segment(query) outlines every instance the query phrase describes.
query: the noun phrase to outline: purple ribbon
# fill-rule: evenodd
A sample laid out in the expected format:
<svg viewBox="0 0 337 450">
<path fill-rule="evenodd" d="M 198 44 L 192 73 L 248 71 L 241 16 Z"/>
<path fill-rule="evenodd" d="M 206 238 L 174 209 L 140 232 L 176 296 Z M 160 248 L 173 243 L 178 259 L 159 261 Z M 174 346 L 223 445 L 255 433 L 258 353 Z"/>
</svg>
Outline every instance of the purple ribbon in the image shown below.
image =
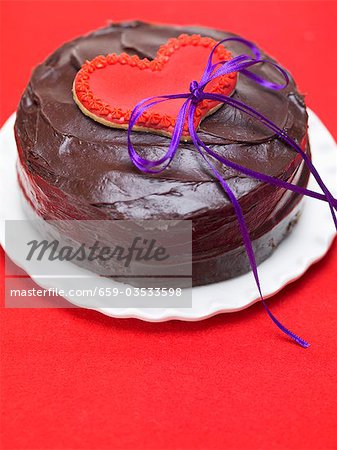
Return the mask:
<svg viewBox="0 0 337 450">
<path fill-rule="evenodd" d="M 255 258 L 249 233 L 241 207 L 234 194 L 226 182 L 211 162 L 213 158 L 225 165 L 248 176 L 277 186 L 291 191 L 327 202 L 330 208 L 334 223 L 337 230 L 337 221 L 335 211 L 337 207 L 337 201 L 326 186 L 308 156 L 294 140 L 284 131 L 262 114 L 245 104 L 226 95 L 204 92 L 205 87 L 215 78 L 234 72 L 238 72 L 264 87 L 274 90 L 281 90 L 289 84 L 289 77 L 285 70 L 274 62 L 262 59 L 260 51 L 253 43 L 238 37 L 233 37 L 218 42 L 211 51 L 203 74 L 200 81 L 191 81 L 190 86 L 190 91 L 186 93 L 157 96 L 144 99 L 137 104 L 133 110 L 130 118 L 128 130 L 128 147 L 130 158 L 136 167 L 146 173 L 159 173 L 165 170 L 170 164 L 177 152 L 183 131 L 184 124 L 187 116 L 189 134 L 195 147 L 218 181 L 232 203 L 239 223 L 243 241 L 260 297 L 264 307 L 271 320 L 288 336 L 301 346 L 307 348 L 310 344 L 282 325 L 270 311 L 263 297 Z M 258 120 L 277 135 L 282 140 L 300 154 L 302 158 L 322 190 L 323 194 L 304 188 L 246 168 L 227 159 L 212 150 L 201 141 L 194 126 L 194 116 L 198 103 L 205 99 L 220 102 L 231 106 Z M 149 108 L 157 104 L 174 99 L 186 99 L 178 114 L 169 147 L 165 155 L 156 160 L 149 160 L 141 157 L 134 148 L 131 141 L 131 132 L 140 116 Z M 228 61 L 212 62 L 214 52 L 219 45 L 230 41 L 235 41 L 243 44 L 249 48 L 253 55 L 241 54 Z M 277 84 L 262 78 L 247 69 L 259 63 L 270 64 L 283 76 L 284 84 Z"/>
</svg>

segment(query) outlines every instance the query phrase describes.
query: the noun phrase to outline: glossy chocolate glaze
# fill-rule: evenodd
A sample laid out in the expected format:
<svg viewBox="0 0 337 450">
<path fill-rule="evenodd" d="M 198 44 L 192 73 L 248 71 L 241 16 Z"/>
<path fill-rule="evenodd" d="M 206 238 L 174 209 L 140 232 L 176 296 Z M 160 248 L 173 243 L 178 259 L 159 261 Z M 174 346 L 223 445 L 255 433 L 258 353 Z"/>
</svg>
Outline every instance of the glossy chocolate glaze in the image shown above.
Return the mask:
<svg viewBox="0 0 337 450">
<path fill-rule="evenodd" d="M 125 131 L 106 127 L 84 116 L 73 101 L 71 88 L 76 72 L 84 61 L 97 55 L 123 51 L 143 57 L 153 58 L 159 46 L 169 38 L 184 33 L 197 33 L 220 40 L 233 34 L 197 27 L 173 27 L 152 25 L 139 22 L 129 22 L 113 24 L 67 43 L 57 50 L 35 69 L 20 102 L 15 128 L 21 163 L 21 182 L 27 196 L 40 216 L 51 219 L 61 218 L 97 219 L 102 218 L 157 219 L 193 219 L 193 256 L 196 261 L 205 261 L 204 278 L 199 270 L 197 284 L 229 277 L 224 266 L 222 276 L 207 281 L 207 262 L 242 246 L 241 237 L 233 207 L 208 170 L 191 143 L 182 143 L 174 161 L 163 173 L 156 175 L 143 174 L 132 165 L 128 156 Z M 228 106 L 224 106 L 201 123 L 199 134 L 203 141 L 229 159 L 254 170 L 287 180 L 295 179 L 303 185 L 307 183 L 307 172 L 298 169 L 301 161 L 295 151 L 286 145 L 262 125 Z M 240 201 L 252 239 L 256 240 L 274 228 L 277 223 L 289 213 L 300 198 L 293 194 L 242 175 L 214 162 Z M 289 133 L 302 147 L 306 149 L 307 115 L 304 102 L 292 79 L 288 87 L 282 91 L 274 92 L 260 86 L 240 75 L 234 97 L 255 108 Z M 168 138 L 150 134 L 135 132 L 133 136 L 134 145 L 149 157 L 155 158 L 162 154 L 170 143 Z M 280 82 L 278 75 L 266 65 L 253 69 L 263 76 Z M 228 47 L 234 55 L 243 52 L 241 45 L 229 43 Z M 238 261 L 235 274 L 244 272 L 248 268 Z"/>
</svg>

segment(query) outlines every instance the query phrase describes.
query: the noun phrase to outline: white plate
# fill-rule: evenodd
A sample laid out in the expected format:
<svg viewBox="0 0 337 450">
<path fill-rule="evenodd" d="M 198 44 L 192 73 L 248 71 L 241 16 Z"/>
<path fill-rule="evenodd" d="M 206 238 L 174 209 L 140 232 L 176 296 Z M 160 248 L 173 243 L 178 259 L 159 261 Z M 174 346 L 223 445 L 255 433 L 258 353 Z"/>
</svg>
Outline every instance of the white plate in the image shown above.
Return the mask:
<svg viewBox="0 0 337 450">
<path fill-rule="evenodd" d="M 292 232 L 266 261 L 258 267 L 264 296 L 269 297 L 281 290 L 287 284 L 297 279 L 307 270 L 309 266 L 324 256 L 331 244 L 335 235 L 335 231 L 327 203 L 306 197 L 302 216 Z M 150 321 L 162 321 L 174 319 L 185 320 L 200 320 L 219 313 L 236 311 L 246 308 L 260 299 L 251 272 L 234 279 L 210 285 L 193 288 L 193 308 L 91 308 L 112 317 L 135 318 Z M 0 131 L 0 217 L 1 221 L 0 242 L 4 248 L 4 221 L 10 219 L 24 220 L 25 216 L 22 210 L 15 166 L 17 154 L 13 131 L 15 117 L 13 114 Z M 309 110 L 309 133 L 314 163 L 328 187 L 336 194 L 337 182 L 337 146 L 329 132 L 313 112 Z M 76 289 L 76 277 L 82 276 L 88 272 L 68 262 L 61 262 L 68 265 L 69 278 L 44 279 L 32 277 L 42 288 Z M 104 288 L 116 284 L 114 281 L 97 276 L 94 283 Z M 27 271 L 24 260 L 18 260 L 15 254 L 7 255 L 19 266 Z M 309 184 L 309 188 L 319 190 L 315 182 L 311 177 Z M 71 302 L 84 307 L 73 298 L 67 298 Z"/>
</svg>

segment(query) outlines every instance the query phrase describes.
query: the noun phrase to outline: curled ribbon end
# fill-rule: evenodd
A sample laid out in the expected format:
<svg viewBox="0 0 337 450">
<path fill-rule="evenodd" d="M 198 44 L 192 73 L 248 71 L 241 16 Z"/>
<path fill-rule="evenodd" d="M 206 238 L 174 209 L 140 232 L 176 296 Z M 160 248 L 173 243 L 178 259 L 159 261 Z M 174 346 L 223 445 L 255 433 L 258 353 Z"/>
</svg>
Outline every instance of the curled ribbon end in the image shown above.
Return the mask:
<svg viewBox="0 0 337 450">
<path fill-rule="evenodd" d="M 308 348 L 312 345 L 306 341 L 295 334 L 293 333 L 289 334 L 289 336 L 299 345 L 303 348 Z"/>
<path fill-rule="evenodd" d="M 272 313 L 268 307 L 265 301 L 261 295 L 261 297 L 262 303 L 266 311 L 270 318 L 274 323 L 280 330 L 294 341 L 303 348 L 307 348 L 310 347 L 310 343 L 309 343 L 284 326 Z"/>
</svg>

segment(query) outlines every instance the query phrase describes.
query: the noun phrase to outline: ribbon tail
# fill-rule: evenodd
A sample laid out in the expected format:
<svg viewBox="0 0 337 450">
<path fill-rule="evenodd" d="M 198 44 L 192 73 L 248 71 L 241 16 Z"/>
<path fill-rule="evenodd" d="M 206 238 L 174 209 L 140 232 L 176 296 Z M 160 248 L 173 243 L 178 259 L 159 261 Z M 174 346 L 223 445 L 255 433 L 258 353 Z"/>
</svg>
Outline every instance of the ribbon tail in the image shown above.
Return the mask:
<svg viewBox="0 0 337 450">
<path fill-rule="evenodd" d="M 324 183 L 310 159 L 297 143 L 293 139 L 289 137 L 287 133 L 278 127 L 271 121 L 254 109 L 235 99 L 224 95 L 207 93 L 204 98 L 210 99 L 222 102 L 232 106 L 258 120 L 278 135 L 280 139 L 281 139 L 290 146 L 298 153 L 301 155 L 305 163 L 314 177 L 327 198 L 334 223 L 337 231 L 337 218 L 334 210 L 337 210 L 337 206 L 336 200 L 333 196 L 330 191 Z"/>
<path fill-rule="evenodd" d="M 204 150 L 211 156 L 223 164 L 252 178 L 257 179 L 263 182 L 275 185 L 281 188 L 292 191 L 300 195 L 302 195 L 317 199 L 322 201 L 329 202 L 325 195 L 315 191 L 295 185 L 285 181 L 252 170 L 233 162 L 214 152 L 211 148 L 207 147 L 207 150 L 204 146 Z M 333 199 L 333 203 L 334 207 L 337 207 L 337 199 Z"/>
<path fill-rule="evenodd" d="M 308 342 L 298 336 L 279 322 L 266 305 L 265 300 L 262 293 L 254 251 L 242 209 L 232 190 L 204 153 L 202 149 L 206 150 L 208 148 L 198 137 L 194 129 L 193 120 L 195 108 L 192 104 L 189 111 L 188 119 L 190 134 L 193 142 L 199 153 L 207 164 L 213 174 L 218 180 L 229 198 L 233 206 L 237 216 L 243 241 L 249 261 L 262 303 L 269 316 L 279 329 L 298 344 L 304 348 L 311 346 Z"/>
</svg>

